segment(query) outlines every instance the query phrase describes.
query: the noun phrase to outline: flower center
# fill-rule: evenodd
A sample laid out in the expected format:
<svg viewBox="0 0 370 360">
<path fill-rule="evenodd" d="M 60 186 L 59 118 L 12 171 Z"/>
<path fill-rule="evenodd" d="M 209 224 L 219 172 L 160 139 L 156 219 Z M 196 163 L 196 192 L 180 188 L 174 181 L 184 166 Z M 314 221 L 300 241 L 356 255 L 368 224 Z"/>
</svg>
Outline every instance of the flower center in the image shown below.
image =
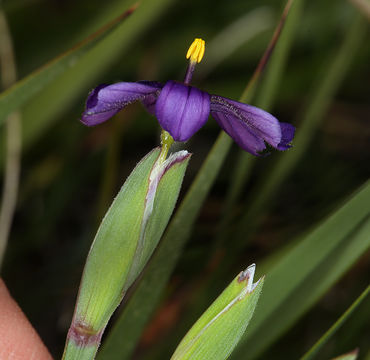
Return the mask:
<svg viewBox="0 0 370 360">
<path fill-rule="evenodd" d="M 189 63 L 185 77 L 184 82 L 187 85 L 189 85 L 195 68 L 196 63 L 200 63 L 204 55 L 205 49 L 205 41 L 199 38 L 196 38 L 190 46 L 187 52 L 186 57 L 188 60 L 189 58 Z"/>
</svg>

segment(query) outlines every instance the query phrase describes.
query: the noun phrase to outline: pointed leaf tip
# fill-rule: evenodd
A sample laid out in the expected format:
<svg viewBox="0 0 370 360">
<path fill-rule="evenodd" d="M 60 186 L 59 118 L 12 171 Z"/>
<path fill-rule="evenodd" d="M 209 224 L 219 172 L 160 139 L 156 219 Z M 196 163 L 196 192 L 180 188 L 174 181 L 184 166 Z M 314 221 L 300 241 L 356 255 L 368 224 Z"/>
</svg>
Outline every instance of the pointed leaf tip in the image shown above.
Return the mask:
<svg viewBox="0 0 370 360">
<path fill-rule="evenodd" d="M 255 271 L 255 264 L 251 264 L 247 269 L 240 273 L 197 321 L 182 340 L 172 357 L 171 360 L 183 360 L 188 359 L 197 360 L 205 359 L 222 360 L 228 358 L 244 332 L 252 316 L 258 300 L 263 284 L 263 277 L 253 285 L 253 279 Z"/>
</svg>

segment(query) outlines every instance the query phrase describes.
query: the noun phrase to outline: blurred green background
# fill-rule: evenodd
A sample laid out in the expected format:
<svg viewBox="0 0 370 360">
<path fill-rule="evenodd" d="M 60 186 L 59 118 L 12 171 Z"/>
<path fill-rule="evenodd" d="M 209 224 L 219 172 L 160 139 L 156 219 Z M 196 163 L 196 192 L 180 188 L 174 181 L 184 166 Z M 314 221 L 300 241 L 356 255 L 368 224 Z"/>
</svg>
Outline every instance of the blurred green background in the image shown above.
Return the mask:
<svg viewBox="0 0 370 360">
<path fill-rule="evenodd" d="M 88 93 L 97 84 L 121 81 L 182 79 L 186 69 L 185 53 L 194 37 L 206 39 L 205 59 L 197 66 L 193 84 L 209 92 L 235 99 L 239 98 L 265 49 L 279 20 L 285 2 L 272 0 L 244 1 L 144 0 L 123 25 L 83 57 L 77 65 L 64 73 L 24 106 L 22 114 L 24 145 L 19 200 L 3 268 L 3 276 L 11 292 L 31 321 L 54 356 L 60 357 L 72 314 L 84 261 L 100 220 L 120 187 L 137 162 L 159 142 L 159 125 L 139 104 L 132 105 L 105 124 L 88 129 L 78 121 Z M 303 155 L 257 217 L 256 224 L 241 251 L 231 259 L 220 280 L 206 296 L 206 305 L 241 270 L 253 262 L 259 263 L 282 249 L 296 237 L 307 232 L 345 201 L 369 177 L 370 149 L 370 65 L 369 27 L 363 15 L 360 44 L 348 52 L 348 63 L 328 99 Z M 164 358 L 173 351 L 182 336 L 174 331 L 189 313 L 204 276 L 219 263 L 212 251 L 222 255 L 230 240 L 215 243 L 228 187 L 239 157 L 238 147 L 234 144 L 210 194 L 204 204 L 189 241 L 167 287 L 161 304 L 144 333 L 133 358 Z M 274 106 L 269 109 L 280 121 L 293 123 L 298 130 L 312 98 L 327 75 L 359 11 L 351 1 L 340 0 L 304 1 L 294 32 L 292 47 L 274 95 Z M 65 0 L 4 0 L 3 5 L 14 42 L 18 74 L 22 78 L 82 40 L 131 6 L 133 1 Z M 367 251 L 333 288 L 260 358 L 296 358 L 307 350 L 345 310 L 367 285 L 370 271 L 370 256 Z M 321 353 L 323 359 L 360 347 L 363 356 L 369 351 L 370 325 L 370 307 L 367 299 Z M 249 202 L 257 198 L 259 184 L 269 178 L 272 165 L 287 154 L 274 152 L 270 157 L 256 159 L 233 209 L 234 216 L 240 216 Z M 182 188 L 185 194 L 217 136 L 219 129 L 216 122 L 213 119 L 183 147 L 194 153 Z M 4 164 L 4 128 L 1 127 L 0 164 Z M 263 97 L 263 87 L 258 87 L 256 99 Z"/>
</svg>

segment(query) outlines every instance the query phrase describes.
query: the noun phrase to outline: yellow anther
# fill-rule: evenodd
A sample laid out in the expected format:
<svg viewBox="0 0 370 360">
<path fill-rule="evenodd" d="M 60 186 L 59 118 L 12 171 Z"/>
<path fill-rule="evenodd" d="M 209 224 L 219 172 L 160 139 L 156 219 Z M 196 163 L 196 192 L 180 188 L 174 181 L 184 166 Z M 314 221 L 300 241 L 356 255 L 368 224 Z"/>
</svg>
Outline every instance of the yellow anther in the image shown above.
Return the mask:
<svg viewBox="0 0 370 360">
<path fill-rule="evenodd" d="M 190 57 L 190 61 L 200 63 L 204 55 L 205 49 L 205 41 L 199 38 L 196 38 L 191 45 L 188 50 L 186 57 L 188 60 Z"/>
</svg>

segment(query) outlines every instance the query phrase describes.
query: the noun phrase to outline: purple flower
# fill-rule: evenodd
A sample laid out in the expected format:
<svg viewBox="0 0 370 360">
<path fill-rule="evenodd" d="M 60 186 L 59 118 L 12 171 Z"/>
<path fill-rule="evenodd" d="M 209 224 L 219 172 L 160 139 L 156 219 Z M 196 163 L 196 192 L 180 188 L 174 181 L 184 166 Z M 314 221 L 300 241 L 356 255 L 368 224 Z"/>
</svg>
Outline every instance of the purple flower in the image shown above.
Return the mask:
<svg viewBox="0 0 370 360">
<path fill-rule="evenodd" d="M 254 155 L 258 156 L 260 152 L 266 149 L 266 143 L 278 150 L 284 150 L 288 149 L 293 138 L 295 129 L 292 125 L 285 123 L 280 123 L 274 116 L 259 108 L 216 95 L 212 95 L 197 88 L 189 85 L 196 63 L 202 59 L 204 52 L 204 40 L 196 39 L 190 47 L 187 56 L 190 60 L 184 83 L 170 80 L 164 84 L 149 81 L 129 82 L 122 82 L 111 85 L 100 85 L 91 92 L 86 102 L 86 108 L 81 120 L 85 125 L 92 126 L 106 121 L 126 106 L 135 101 L 141 101 L 150 113 L 156 116 L 162 128 L 170 134 L 175 141 L 187 141 L 205 124 L 211 114 L 222 128 L 240 147 Z"/>
</svg>

